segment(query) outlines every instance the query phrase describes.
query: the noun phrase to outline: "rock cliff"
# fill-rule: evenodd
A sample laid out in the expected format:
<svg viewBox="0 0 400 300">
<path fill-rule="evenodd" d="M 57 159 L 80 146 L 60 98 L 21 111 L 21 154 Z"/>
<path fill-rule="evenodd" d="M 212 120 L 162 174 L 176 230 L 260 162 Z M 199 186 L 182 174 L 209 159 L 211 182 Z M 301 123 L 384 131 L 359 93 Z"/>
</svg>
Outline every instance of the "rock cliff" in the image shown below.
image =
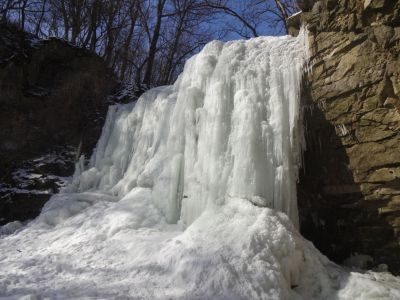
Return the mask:
<svg viewBox="0 0 400 300">
<path fill-rule="evenodd" d="M 86 154 L 92 150 L 100 134 L 108 107 L 107 96 L 117 86 L 114 77 L 101 58 L 85 50 L 58 39 L 41 40 L 8 24 L 0 24 L 0 225 L 16 219 L 22 220 L 34 217 L 52 193 L 57 191 L 63 183 L 63 178 L 73 174 L 74 154 L 78 150 Z"/>
<path fill-rule="evenodd" d="M 392 272 L 399 274 L 400 270 L 399 242 L 400 224 L 400 42 L 400 1 L 390 0 L 328 0 L 318 1 L 298 1 L 304 12 L 288 21 L 294 35 L 299 23 L 307 24 L 310 34 L 311 65 L 312 69 L 305 80 L 303 98 L 306 103 L 307 149 L 304 168 L 299 185 L 299 201 L 303 234 L 314 242 L 318 248 L 332 259 L 340 262 L 355 253 L 371 255 L 374 260 L 371 266 L 386 263 Z"/>
</svg>

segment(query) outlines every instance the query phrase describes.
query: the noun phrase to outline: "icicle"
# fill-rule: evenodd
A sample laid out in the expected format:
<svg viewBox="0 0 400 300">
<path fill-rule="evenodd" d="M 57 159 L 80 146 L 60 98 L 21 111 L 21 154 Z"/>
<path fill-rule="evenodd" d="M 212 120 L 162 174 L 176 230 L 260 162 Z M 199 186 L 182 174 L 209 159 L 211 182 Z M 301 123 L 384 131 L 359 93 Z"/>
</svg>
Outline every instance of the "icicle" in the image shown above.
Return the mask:
<svg viewBox="0 0 400 300">
<path fill-rule="evenodd" d="M 202 51 L 187 62 L 183 72 L 174 86 L 156 88 L 147 92 L 133 105 L 111 107 L 101 137 L 87 169 L 74 184 L 76 191 L 102 191 L 122 197 L 137 187 L 150 189 L 154 203 L 161 209 L 169 222 L 179 222 L 189 226 L 209 205 L 220 205 L 232 198 L 244 198 L 259 206 L 271 206 L 288 214 L 294 223 L 298 224 L 296 192 L 296 184 L 304 143 L 300 99 L 300 89 L 304 67 L 308 59 L 306 30 L 302 29 L 298 37 L 262 37 L 244 41 L 237 41 L 225 43 L 215 41 L 208 44 Z"/>
</svg>

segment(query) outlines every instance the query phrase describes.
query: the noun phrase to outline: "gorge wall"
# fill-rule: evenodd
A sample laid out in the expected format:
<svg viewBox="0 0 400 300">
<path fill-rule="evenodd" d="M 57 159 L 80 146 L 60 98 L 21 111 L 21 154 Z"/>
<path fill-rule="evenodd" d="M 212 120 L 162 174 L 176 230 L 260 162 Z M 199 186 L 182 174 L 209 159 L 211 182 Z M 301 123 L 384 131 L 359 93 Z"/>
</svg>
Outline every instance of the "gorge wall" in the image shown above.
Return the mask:
<svg viewBox="0 0 400 300">
<path fill-rule="evenodd" d="M 117 84 L 113 74 L 101 58 L 85 49 L 79 48 L 59 39 L 41 40 L 30 34 L 22 31 L 11 24 L 0 23 L 0 225 L 16 220 L 21 221 L 35 217 L 39 213 L 42 206 L 49 198 L 51 194 L 57 192 L 63 177 L 71 176 L 74 170 L 74 162 L 77 149 L 86 154 L 90 154 L 100 135 L 108 107 L 107 97 L 115 88 Z"/>
<path fill-rule="evenodd" d="M 1 166 L 7 165 L 11 161 L 28 158 L 54 145 L 77 145 L 83 139 L 85 150 L 91 151 L 99 136 L 103 123 L 100 119 L 104 117 L 108 108 L 105 98 L 116 85 L 112 72 L 108 69 L 101 58 L 84 49 L 76 47 L 62 40 L 53 38 L 46 40 L 41 40 L 31 34 L 24 32 L 9 24 L 0 24 L 0 103 L 1 107 L 0 118 L 0 144 Z"/>
<path fill-rule="evenodd" d="M 390 0 L 339 0 L 309 1 L 298 1 L 304 12 L 288 20 L 292 34 L 296 34 L 299 23 L 307 24 L 310 33 L 311 63 L 312 69 L 305 81 L 302 97 L 306 103 L 307 149 L 298 192 L 302 233 L 330 258 L 338 262 L 355 253 L 371 255 L 373 259 L 369 268 L 385 262 L 396 275 L 400 273 L 399 239 L 400 227 L 400 37 L 400 1 Z"/>
</svg>

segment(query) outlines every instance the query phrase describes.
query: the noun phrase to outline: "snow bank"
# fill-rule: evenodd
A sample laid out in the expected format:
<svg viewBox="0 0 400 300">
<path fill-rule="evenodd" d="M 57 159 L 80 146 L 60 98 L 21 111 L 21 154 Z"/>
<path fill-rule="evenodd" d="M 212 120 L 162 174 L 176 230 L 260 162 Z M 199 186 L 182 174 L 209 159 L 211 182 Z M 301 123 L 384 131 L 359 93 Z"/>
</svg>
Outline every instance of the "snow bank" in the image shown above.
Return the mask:
<svg viewBox="0 0 400 300">
<path fill-rule="evenodd" d="M 299 96 L 301 78 L 306 56 L 304 37 L 265 37 L 244 41 L 210 43 L 187 63 L 184 71 L 174 86 L 151 89 L 134 104 L 111 106 L 102 134 L 88 167 L 82 158 L 77 165 L 73 183 L 49 201 L 38 218 L 25 227 L 10 225 L 6 233 L 13 233 L 0 238 L 0 299 L 221 299 L 400 299 L 400 284 L 398 279 L 387 274 L 348 272 L 331 263 L 297 232 L 296 182 L 303 144 Z"/>
<path fill-rule="evenodd" d="M 348 273 L 328 261 L 307 241 L 302 238 L 285 215 L 268 208 L 260 208 L 243 199 L 231 198 L 226 205 L 208 209 L 184 231 L 179 225 L 169 224 L 151 200 L 151 189 L 137 188 L 118 201 L 102 201 L 100 194 L 97 202 L 54 226 L 37 219 L 23 230 L 0 240 L 0 299 L 18 299 L 23 296 L 28 296 L 32 299 L 118 299 L 245 299 L 400 299 L 399 281 L 387 275 L 377 279 L 375 273 L 368 274 Z M 93 200 L 94 194 L 87 198 Z"/>
<path fill-rule="evenodd" d="M 19 229 L 23 227 L 23 225 L 21 222 L 17 221 L 12 221 L 14 222 L 10 222 L 3 226 L 0 226 L 0 236 L 4 235 L 8 235 L 13 233 L 17 231 Z"/>
</svg>

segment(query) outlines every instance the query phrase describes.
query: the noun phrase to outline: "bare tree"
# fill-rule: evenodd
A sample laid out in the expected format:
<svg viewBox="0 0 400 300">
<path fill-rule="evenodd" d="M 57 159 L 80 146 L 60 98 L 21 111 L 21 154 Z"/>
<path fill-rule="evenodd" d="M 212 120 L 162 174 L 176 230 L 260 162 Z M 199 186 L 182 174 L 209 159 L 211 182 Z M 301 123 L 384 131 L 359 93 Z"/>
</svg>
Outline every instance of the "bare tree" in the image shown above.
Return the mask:
<svg viewBox="0 0 400 300">
<path fill-rule="evenodd" d="M 191 0 L 174 0 L 173 3 L 172 10 L 168 14 L 170 18 L 168 23 L 168 27 L 171 28 L 170 32 L 164 30 L 164 35 L 167 34 L 164 38 L 166 42 L 164 46 L 164 51 L 162 56 L 164 59 L 163 69 L 159 79 L 159 83 L 166 84 L 172 81 L 176 76 L 177 66 L 181 65 L 183 61 L 187 56 L 192 54 L 207 42 L 212 39 L 212 35 L 210 35 L 210 31 L 205 28 L 200 28 L 209 22 L 211 16 L 210 11 L 201 1 Z"/>
<path fill-rule="evenodd" d="M 147 85 L 169 84 L 174 81 L 181 70 L 186 59 L 201 49 L 204 44 L 213 39 L 228 36 L 255 37 L 266 33 L 268 28 L 278 28 L 278 31 L 287 32 L 287 18 L 298 9 L 294 0 L 248 0 L 244 1 L 230 0 L 38 0 L 0 0 L 0 18 L 13 20 L 22 28 L 42 37 L 55 36 L 98 53 L 115 72 L 120 80 L 134 82 L 139 86 L 143 83 Z"/>
<path fill-rule="evenodd" d="M 239 35 L 247 38 L 258 36 L 267 29 L 273 29 L 274 33 L 288 33 L 287 20 L 290 16 L 299 10 L 296 0 L 251 0 L 238 2 L 230 0 L 204 0 L 205 4 L 211 8 L 235 19 L 237 24 L 229 26 L 230 31 L 234 32 Z"/>
<path fill-rule="evenodd" d="M 266 20 L 268 20 L 268 25 L 272 28 L 276 28 L 282 31 L 286 34 L 288 33 L 287 21 L 290 16 L 300 10 L 299 9 L 296 0 L 255 0 L 253 6 L 257 10 L 259 15 Z"/>
<path fill-rule="evenodd" d="M 2 20 L 6 20 L 9 12 L 18 8 L 19 6 L 19 1 L 17 0 L 0 0 L 0 10 L 1 18 Z"/>
<path fill-rule="evenodd" d="M 119 79 L 123 80 L 128 77 L 126 73 L 128 68 L 129 62 L 129 58 L 130 46 L 132 43 L 136 26 L 139 18 L 140 8 L 142 4 L 140 0 L 136 0 L 131 3 L 129 10 L 129 23 L 127 32 L 121 51 L 121 67 L 119 71 Z"/>
<path fill-rule="evenodd" d="M 239 31 L 232 26 L 231 29 L 240 35 L 246 37 L 250 37 L 247 31 L 250 31 L 251 36 L 255 37 L 259 36 L 257 29 L 257 24 L 253 23 L 251 16 L 248 16 L 248 12 L 244 9 L 240 9 L 238 6 L 235 10 L 231 5 L 233 1 L 225 0 L 205 0 L 204 2 L 206 6 L 214 10 L 222 12 L 234 18 L 239 21 L 242 27 Z"/>
<path fill-rule="evenodd" d="M 143 83 L 147 85 L 151 84 L 153 68 L 157 50 L 157 46 L 160 35 L 161 27 L 163 18 L 163 14 L 166 0 L 158 0 L 156 8 L 156 20 L 154 28 L 152 33 L 150 33 L 149 27 L 147 22 L 145 23 L 146 29 L 149 39 L 150 46 L 149 47 L 148 55 L 146 59 L 146 67 L 144 75 Z"/>
<path fill-rule="evenodd" d="M 42 23 L 45 15 L 46 11 L 47 0 L 43 0 L 41 4 L 41 7 L 38 18 L 37 19 L 35 28 L 34 33 L 34 34 L 38 36 L 41 32 Z"/>
</svg>

